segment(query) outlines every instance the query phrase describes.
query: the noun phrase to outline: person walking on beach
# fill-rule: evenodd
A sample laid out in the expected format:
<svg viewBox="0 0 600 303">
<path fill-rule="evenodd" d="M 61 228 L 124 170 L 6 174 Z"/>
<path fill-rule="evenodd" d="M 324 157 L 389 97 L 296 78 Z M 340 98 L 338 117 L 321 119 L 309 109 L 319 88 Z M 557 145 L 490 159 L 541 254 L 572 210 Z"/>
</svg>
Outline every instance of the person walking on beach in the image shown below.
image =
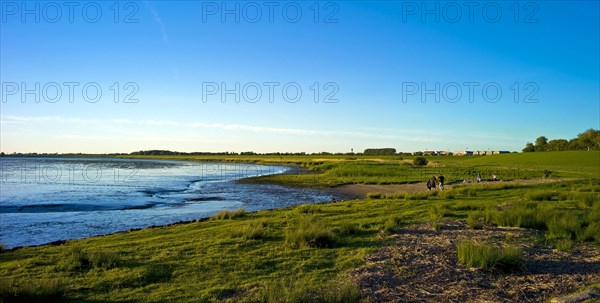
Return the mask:
<svg viewBox="0 0 600 303">
<path fill-rule="evenodd" d="M 438 178 L 440 186 L 440 190 L 443 190 L 444 188 L 444 182 L 445 178 L 444 176 L 440 174 L 440 176 Z"/>
</svg>

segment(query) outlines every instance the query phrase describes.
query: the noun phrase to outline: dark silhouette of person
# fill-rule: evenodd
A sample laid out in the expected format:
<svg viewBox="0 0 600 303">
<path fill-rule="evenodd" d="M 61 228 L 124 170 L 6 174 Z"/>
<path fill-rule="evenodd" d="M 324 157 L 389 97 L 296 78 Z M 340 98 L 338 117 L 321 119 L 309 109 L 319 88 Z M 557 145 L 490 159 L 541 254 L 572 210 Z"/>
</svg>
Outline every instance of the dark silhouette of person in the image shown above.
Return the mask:
<svg viewBox="0 0 600 303">
<path fill-rule="evenodd" d="M 444 182 L 445 178 L 444 176 L 440 174 L 440 176 L 438 178 L 440 186 L 440 190 L 443 190 L 444 188 Z"/>
</svg>

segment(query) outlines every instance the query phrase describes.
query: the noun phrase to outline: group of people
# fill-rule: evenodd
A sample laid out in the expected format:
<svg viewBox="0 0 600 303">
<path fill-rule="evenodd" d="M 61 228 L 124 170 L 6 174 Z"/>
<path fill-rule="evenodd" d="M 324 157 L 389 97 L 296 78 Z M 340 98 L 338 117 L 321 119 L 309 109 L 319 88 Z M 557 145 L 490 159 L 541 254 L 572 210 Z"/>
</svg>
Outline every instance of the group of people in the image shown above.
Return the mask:
<svg viewBox="0 0 600 303">
<path fill-rule="evenodd" d="M 478 173 L 475 175 L 475 179 L 477 183 L 482 182 L 483 180 L 480 173 Z M 497 174 L 492 174 L 491 178 L 486 180 L 487 181 L 499 181 L 496 175 Z M 469 179 L 467 181 L 467 179 L 462 182 L 464 183 L 472 183 L 473 181 Z"/>
<path fill-rule="evenodd" d="M 437 185 L 438 184 L 439 184 L 439 188 L 440 190 L 444 190 L 444 184 L 445 178 L 444 176 L 440 174 L 437 178 L 435 175 L 427 181 L 426 185 L 428 190 L 435 190 Z M 482 182 L 482 180 L 481 176 L 478 172 L 476 175 L 476 181 L 478 182 Z M 497 177 L 494 173 L 489 181 L 498 181 Z M 462 182 L 465 183 L 470 183 L 473 181 L 469 180 L 466 180 Z"/>
<path fill-rule="evenodd" d="M 435 190 L 436 188 L 436 183 L 440 182 L 439 183 L 439 187 L 441 191 L 442 190 L 444 189 L 444 185 L 445 177 L 441 174 L 436 178 L 435 174 L 431 179 L 430 178 L 427 182 L 427 186 L 428 190 Z"/>
<path fill-rule="evenodd" d="M 478 182 L 482 182 L 482 179 L 480 174 L 478 172 L 476 176 L 476 181 Z M 488 180 L 492 181 L 498 181 L 497 177 L 494 173 L 491 178 L 491 179 Z"/>
</svg>

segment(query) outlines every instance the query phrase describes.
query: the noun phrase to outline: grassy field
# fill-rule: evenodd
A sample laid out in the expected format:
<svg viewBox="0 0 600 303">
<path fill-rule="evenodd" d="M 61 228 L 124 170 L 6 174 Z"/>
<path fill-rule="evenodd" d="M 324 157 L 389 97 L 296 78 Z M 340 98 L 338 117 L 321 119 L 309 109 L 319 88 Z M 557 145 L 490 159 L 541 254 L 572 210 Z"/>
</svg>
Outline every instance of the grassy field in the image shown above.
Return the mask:
<svg viewBox="0 0 600 303">
<path fill-rule="evenodd" d="M 519 184 L 507 183 L 456 185 L 451 191 L 437 192 L 382 194 L 373 193 L 366 199 L 323 204 L 302 205 L 293 208 L 247 213 L 242 210 L 221 213 L 205 221 L 71 241 L 59 246 L 28 247 L 0 253 L 0 302 L 221 302 L 355 302 L 360 299 L 356 283 L 346 277 L 349 271 L 362 265 L 368 252 L 390 243 L 391 235 L 397 227 L 419 222 L 465 219 L 473 229 L 492 225 L 523 227 L 541 230 L 541 237 L 532 240 L 567 252 L 576 246 L 585 245 L 600 249 L 600 181 L 594 172 L 600 163 L 593 161 L 600 158 L 599 152 L 542 153 L 539 157 L 517 154 L 473 158 L 453 157 L 430 158 L 430 166 L 422 168 L 411 168 L 409 158 L 390 157 L 349 159 L 345 157 L 274 157 L 190 158 L 185 160 L 208 161 L 240 161 L 301 165 L 314 173 L 293 174 L 256 180 L 308 186 L 331 186 L 350 183 L 394 183 L 415 182 L 440 170 L 452 180 L 461 180 L 471 169 L 491 166 L 509 171 L 518 163 L 536 163 L 535 170 L 523 169 L 519 176 L 539 178 L 539 172 L 545 170 L 556 171 L 549 178 L 567 177 L 571 179 L 560 182 Z M 458 253 L 464 255 L 464 266 L 491 268 L 500 260 L 509 260 L 511 266 L 519 267 L 518 251 L 498 251 L 466 243 Z M 402 176 L 407 171 L 416 172 Z"/>
<path fill-rule="evenodd" d="M 435 175 L 443 174 L 449 183 L 457 181 L 474 180 L 477 172 L 485 179 L 490 179 L 494 174 L 501 180 L 530 179 L 547 177 L 554 178 L 593 178 L 600 175 L 600 151 L 570 151 L 560 152 L 530 153 L 464 157 L 456 156 L 429 156 L 429 165 L 422 167 L 412 166 L 413 157 L 401 156 L 334 156 L 330 155 L 290 156 L 145 156 L 151 159 L 174 159 L 196 161 L 207 161 L 244 162 L 269 164 L 297 165 L 305 168 L 285 175 L 266 176 L 247 180 L 247 182 L 268 182 L 294 186 L 324 188 L 345 184 L 397 184 L 423 182 Z"/>
</svg>

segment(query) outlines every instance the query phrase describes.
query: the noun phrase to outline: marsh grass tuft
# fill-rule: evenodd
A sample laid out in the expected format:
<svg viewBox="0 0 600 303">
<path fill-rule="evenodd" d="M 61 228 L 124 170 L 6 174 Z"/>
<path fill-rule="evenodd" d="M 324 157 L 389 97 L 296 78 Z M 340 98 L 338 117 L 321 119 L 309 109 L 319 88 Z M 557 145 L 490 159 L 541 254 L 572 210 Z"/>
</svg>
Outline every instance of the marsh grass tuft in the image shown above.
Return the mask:
<svg viewBox="0 0 600 303">
<path fill-rule="evenodd" d="M 531 201 L 552 201 L 555 197 L 557 200 L 559 196 L 557 192 L 545 190 L 547 191 L 541 191 L 537 190 L 539 191 L 531 191 L 526 193 L 525 195 L 526 199 L 530 200 Z"/>
<path fill-rule="evenodd" d="M 551 242 L 552 246 L 558 250 L 563 251 L 569 251 L 573 248 L 574 244 L 574 241 L 570 239 L 566 238 L 564 239 L 560 239 L 552 241 Z"/>
<path fill-rule="evenodd" d="M 385 196 L 380 193 L 367 193 L 367 198 L 370 199 L 380 199 L 385 198 L 383 197 Z"/>
<path fill-rule="evenodd" d="M 467 222 L 468 226 L 472 229 L 481 229 L 484 227 L 485 219 L 484 215 L 480 212 L 469 212 L 467 219 Z"/>
<path fill-rule="evenodd" d="M 258 240 L 262 239 L 265 235 L 266 231 L 266 226 L 264 222 L 252 222 L 252 223 L 245 225 L 231 235 L 235 238 L 241 238 L 245 240 Z"/>
<path fill-rule="evenodd" d="M 437 203 L 433 205 L 429 208 L 429 210 L 430 218 L 435 221 L 436 220 L 440 220 L 444 218 L 452 215 L 452 211 L 449 205 L 442 203 Z"/>
<path fill-rule="evenodd" d="M 508 271 L 517 270 L 522 268 L 522 254 L 519 248 L 511 247 L 507 247 L 501 248 L 493 246 L 489 244 L 479 243 L 472 241 L 463 241 L 458 244 L 457 247 L 458 260 L 460 264 L 470 267 L 474 267 L 486 270 L 493 270 Z"/>
<path fill-rule="evenodd" d="M 328 226 L 321 218 L 310 216 L 300 216 L 300 217 L 293 219 L 289 224 L 285 232 L 285 237 L 286 241 L 291 247 L 296 248 L 304 246 L 318 248 L 332 248 L 337 244 L 338 238 L 330 226 Z"/>
<path fill-rule="evenodd" d="M 383 227 L 384 231 L 388 232 L 388 233 L 392 232 L 403 224 L 403 220 L 399 217 L 389 217 L 385 222 Z"/>
<path fill-rule="evenodd" d="M 156 264 L 151 264 L 153 265 L 148 265 L 131 270 L 129 274 L 121 279 L 113 283 L 111 283 L 110 287 L 115 289 L 126 288 L 138 288 L 146 286 L 151 284 L 167 282 L 172 279 L 172 275 L 173 269 L 169 266 L 162 265 Z"/>
<path fill-rule="evenodd" d="M 333 232 L 341 236 L 357 235 L 359 233 L 360 229 L 356 224 L 348 223 L 346 223 L 339 227 L 333 229 Z"/>
<path fill-rule="evenodd" d="M 80 246 L 75 246 L 68 248 L 58 261 L 56 267 L 60 271 L 69 271 L 71 272 L 84 271 L 92 269 L 99 269 L 108 270 L 117 267 L 121 262 L 120 256 L 114 252 L 108 251 L 90 251 L 92 252 L 84 251 Z"/>
<path fill-rule="evenodd" d="M 297 212 L 301 214 L 313 214 L 321 212 L 321 210 L 319 206 L 314 204 L 305 204 L 298 206 L 296 209 Z"/>
<path fill-rule="evenodd" d="M 225 210 L 218 213 L 210 217 L 211 220 L 224 220 L 233 219 L 241 217 L 243 217 L 246 213 L 245 209 L 241 208 L 240 209 L 232 210 Z"/>
<path fill-rule="evenodd" d="M 18 284 L 3 277 L 0 281 L 0 302 L 12 303 L 13 302 L 64 302 L 66 292 L 66 288 L 62 280 L 58 279 L 41 279 L 31 280 L 26 283 L 22 283 Z"/>
<path fill-rule="evenodd" d="M 266 303 L 308 302 L 323 303 L 356 303 L 360 302 L 360 288 L 357 282 L 351 280 L 337 279 L 322 286 L 315 286 L 319 284 L 306 278 L 294 279 L 287 278 L 283 279 L 278 279 L 276 282 L 265 285 L 259 292 L 255 301 Z"/>
<path fill-rule="evenodd" d="M 360 287 L 358 283 L 354 281 L 350 280 L 344 280 L 340 279 L 337 281 L 335 281 L 320 291 L 317 297 L 317 302 L 322 303 L 356 303 L 360 302 Z"/>
<path fill-rule="evenodd" d="M 586 228 L 584 232 L 582 240 L 590 242 L 595 241 L 596 243 L 600 243 L 600 223 L 598 222 L 591 222 Z"/>
</svg>

